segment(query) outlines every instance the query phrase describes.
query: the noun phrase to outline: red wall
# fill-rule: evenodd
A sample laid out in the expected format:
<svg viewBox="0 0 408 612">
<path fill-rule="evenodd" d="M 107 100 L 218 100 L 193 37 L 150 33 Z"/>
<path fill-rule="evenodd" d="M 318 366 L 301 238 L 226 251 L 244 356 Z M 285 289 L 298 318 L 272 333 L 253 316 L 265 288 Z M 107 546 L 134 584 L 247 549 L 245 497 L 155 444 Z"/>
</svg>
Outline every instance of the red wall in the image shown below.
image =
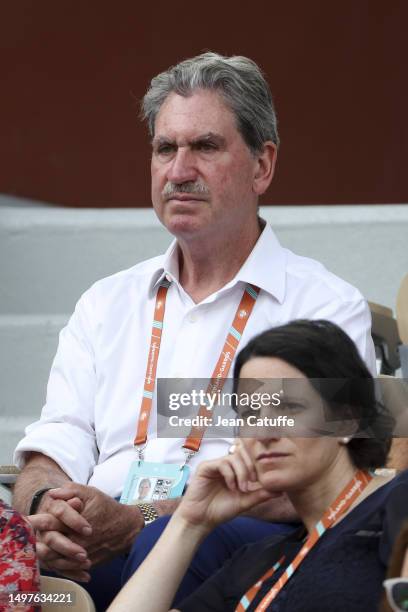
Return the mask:
<svg viewBox="0 0 408 612">
<path fill-rule="evenodd" d="M 408 105 L 406 35 L 408 8 L 407 0 L 343 0 L 339 2 L 323 0 L 289 0 L 246 3 L 242 9 L 237 1 L 139 3 L 134 0 L 34 0 L 3 2 L 0 11 L 0 63 L 1 85 L 0 108 L 0 192 L 74 206 L 149 206 L 149 144 L 145 126 L 138 120 L 138 103 L 151 77 L 173 63 L 207 49 L 250 56 L 263 66 L 273 90 L 278 113 L 282 143 L 276 177 L 263 203 L 283 204 L 408 202 L 408 130 L 406 117 Z"/>
</svg>

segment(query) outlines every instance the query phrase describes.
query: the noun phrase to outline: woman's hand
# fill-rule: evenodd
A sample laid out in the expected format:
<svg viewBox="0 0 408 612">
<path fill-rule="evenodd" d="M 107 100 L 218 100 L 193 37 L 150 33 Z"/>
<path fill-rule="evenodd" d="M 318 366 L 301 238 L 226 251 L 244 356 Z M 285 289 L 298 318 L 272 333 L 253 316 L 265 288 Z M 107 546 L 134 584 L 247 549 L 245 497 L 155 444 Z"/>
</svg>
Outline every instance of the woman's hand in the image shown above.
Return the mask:
<svg viewBox="0 0 408 612">
<path fill-rule="evenodd" d="M 204 462 L 200 464 L 177 510 L 178 515 L 191 525 L 199 525 L 211 531 L 219 523 L 225 522 L 248 510 L 257 504 L 264 502 L 280 495 L 266 491 L 257 480 L 255 469 L 242 443 L 238 442 L 234 453 L 220 459 Z"/>
<path fill-rule="evenodd" d="M 158 541 L 143 563 L 127 583 L 111 605 L 108 612 L 126 612 L 137 608 L 149 612 L 169 610 L 180 582 L 185 574 L 198 547 L 209 532 L 219 523 L 227 521 L 255 505 L 271 498 L 275 495 L 265 491 L 257 481 L 253 465 L 244 448 L 238 443 L 236 453 L 214 461 L 203 462 L 198 468 L 181 502 Z M 160 581 L 160 589 L 156 588 L 158 577 Z"/>
</svg>

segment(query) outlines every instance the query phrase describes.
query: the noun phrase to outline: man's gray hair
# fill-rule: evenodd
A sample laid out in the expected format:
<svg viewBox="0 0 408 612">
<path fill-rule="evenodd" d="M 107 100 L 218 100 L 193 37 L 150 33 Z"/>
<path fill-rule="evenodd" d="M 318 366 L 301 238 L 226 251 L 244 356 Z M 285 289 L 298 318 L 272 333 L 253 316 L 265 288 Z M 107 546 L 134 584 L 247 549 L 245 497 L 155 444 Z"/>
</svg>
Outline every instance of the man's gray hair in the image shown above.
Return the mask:
<svg viewBox="0 0 408 612">
<path fill-rule="evenodd" d="M 276 115 L 270 89 L 260 69 L 254 61 L 243 56 L 225 57 L 216 53 L 208 52 L 195 57 L 185 60 L 154 77 L 142 102 L 142 117 L 147 120 L 150 134 L 154 137 L 155 122 L 160 109 L 166 98 L 173 92 L 182 96 L 189 96 L 198 89 L 214 90 L 220 93 L 235 116 L 238 129 L 247 145 L 253 154 L 261 152 L 266 141 L 271 141 L 279 146 Z"/>
</svg>

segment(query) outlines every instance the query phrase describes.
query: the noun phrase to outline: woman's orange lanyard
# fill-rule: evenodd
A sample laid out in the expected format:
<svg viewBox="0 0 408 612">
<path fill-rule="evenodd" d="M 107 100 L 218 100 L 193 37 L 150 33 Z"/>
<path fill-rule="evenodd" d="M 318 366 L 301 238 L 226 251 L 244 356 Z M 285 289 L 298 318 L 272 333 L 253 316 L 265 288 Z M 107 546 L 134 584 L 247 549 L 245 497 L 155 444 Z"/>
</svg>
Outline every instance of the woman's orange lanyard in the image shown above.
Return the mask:
<svg viewBox="0 0 408 612">
<path fill-rule="evenodd" d="M 345 513 L 359 496 L 372 479 L 372 477 L 369 473 L 359 470 L 318 522 L 309 536 L 301 549 L 294 559 L 287 567 L 283 574 L 261 601 L 256 608 L 254 612 L 264 612 L 279 593 L 300 565 L 309 552 L 325 532 L 328 529 L 334 524 L 338 517 Z M 264 582 L 274 574 L 283 564 L 285 557 L 282 557 L 276 564 L 261 577 L 244 595 L 236 608 L 236 612 L 243 612 L 248 608 L 261 588 Z"/>
</svg>

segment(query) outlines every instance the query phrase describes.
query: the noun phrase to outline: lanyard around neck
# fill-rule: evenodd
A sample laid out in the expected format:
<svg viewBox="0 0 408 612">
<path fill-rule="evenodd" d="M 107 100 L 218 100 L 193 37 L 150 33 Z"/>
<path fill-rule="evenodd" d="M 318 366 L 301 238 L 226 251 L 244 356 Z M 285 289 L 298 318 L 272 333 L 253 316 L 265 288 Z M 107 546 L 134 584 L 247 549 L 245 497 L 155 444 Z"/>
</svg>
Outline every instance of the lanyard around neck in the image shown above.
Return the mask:
<svg viewBox="0 0 408 612">
<path fill-rule="evenodd" d="M 288 581 L 310 551 L 325 532 L 326 530 L 330 528 L 341 515 L 345 513 L 359 496 L 372 479 L 372 476 L 368 473 L 361 470 L 355 473 L 353 478 L 341 492 L 334 502 L 330 506 L 316 525 L 299 552 L 294 559 L 287 567 L 282 575 L 257 606 L 255 612 L 264 612 Z M 236 608 L 236 612 L 242 612 L 246 610 L 252 602 L 261 588 L 264 582 L 274 574 L 282 565 L 285 558 L 283 557 L 259 579 L 244 595 Z"/>
<path fill-rule="evenodd" d="M 163 329 L 166 300 L 170 282 L 164 279 L 160 284 L 157 294 L 153 319 L 150 345 L 147 362 L 145 380 L 136 436 L 134 440 L 135 447 L 146 445 L 148 428 L 152 407 L 156 380 L 157 366 Z M 245 288 L 219 357 L 206 392 L 215 393 L 222 388 L 227 377 L 241 338 L 248 320 L 251 314 L 260 290 L 257 286 L 248 284 Z M 194 453 L 199 450 L 205 431 L 204 427 L 192 427 L 183 445 L 186 450 Z M 203 416 L 210 416 L 212 411 L 206 406 L 201 406 L 198 415 Z"/>
</svg>

